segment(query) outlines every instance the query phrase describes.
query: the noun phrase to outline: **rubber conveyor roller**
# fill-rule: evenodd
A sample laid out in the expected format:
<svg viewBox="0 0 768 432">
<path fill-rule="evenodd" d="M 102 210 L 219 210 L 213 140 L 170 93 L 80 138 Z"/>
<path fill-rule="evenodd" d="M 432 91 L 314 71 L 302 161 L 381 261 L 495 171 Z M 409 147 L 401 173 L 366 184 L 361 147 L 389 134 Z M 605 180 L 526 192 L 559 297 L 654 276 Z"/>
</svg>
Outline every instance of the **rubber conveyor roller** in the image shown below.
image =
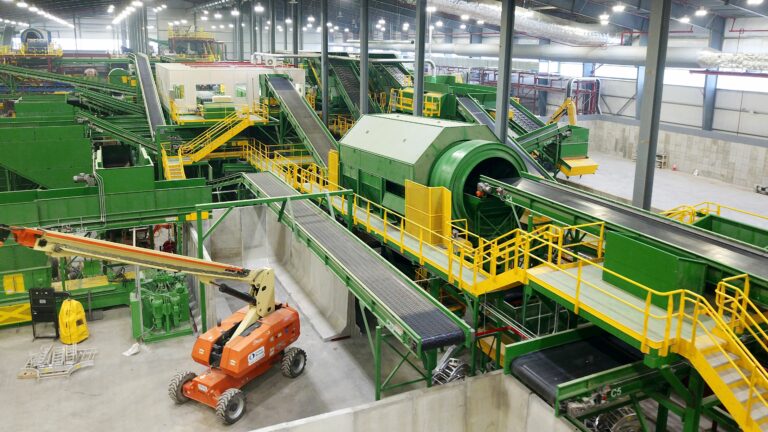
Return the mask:
<svg viewBox="0 0 768 432">
<path fill-rule="evenodd" d="M 302 130 L 310 144 L 326 166 L 328 162 L 328 154 L 330 150 L 335 149 L 335 145 L 317 116 L 304 101 L 294 87 L 291 81 L 285 77 L 275 76 L 269 76 L 267 79 L 270 86 L 280 100 L 284 109 L 290 112 L 294 117 L 298 125 L 294 125 Z"/>
<path fill-rule="evenodd" d="M 411 282 L 406 281 L 404 276 L 397 275 L 395 270 L 386 264 L 383 258 L 375 254 L 345 229 L 314 204 L 306 200 L 290 201 L 286 213 L 291 215 L 300 228 L 308 234 L 324 248 L 377 298 L 393 312 L 422 339 L 422 349 L 429 349 L 458 344 L 465 342 L 465 334 L 456 323 L 422 295 L 417 292 L 420 288 Z M 249 180 L 267 196 L 290 196 L 299 193 L 270 173 L 246 174 Z"/>
<path fill-rule="evenodd" d="M 497 180 L 524 192 L 530 193 L 571 208 L 607 223 L 623 227 L 681 248 L 701 257 L 747 273 L 768 281 L 768 253 L 751 246 L 734 243 L 718 236 L 706 233 L 699 229 L 688 227 L 662 217 L 646 213 L 550 182 L 521 178 Z"/>
</svg>

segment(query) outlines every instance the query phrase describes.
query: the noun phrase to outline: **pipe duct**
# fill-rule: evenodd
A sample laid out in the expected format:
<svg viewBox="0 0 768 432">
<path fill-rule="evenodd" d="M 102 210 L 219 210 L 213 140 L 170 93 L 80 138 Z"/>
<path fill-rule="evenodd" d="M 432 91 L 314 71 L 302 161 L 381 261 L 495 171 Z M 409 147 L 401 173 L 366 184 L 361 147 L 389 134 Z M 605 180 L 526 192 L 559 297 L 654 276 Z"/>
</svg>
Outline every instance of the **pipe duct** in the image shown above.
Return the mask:
<svg viewBox="0 0 768 432">
<path fill-rule="evenodd" d="M 763 71 L 768 70 L 768 54 L 738 53 L 704 52 L 700 52 L 699 63 L 703 66 L 709 68 L 717 68 L 715 67 L 727 68 L 744 69 L 752 71 Z"/>
<path fill-rule="evenodd" d="M 592 46 L 617 45 L 620 43 L 620 38 L 613 36 L 608 33 L 595 31 L 583 28 L 560 24 L 552 22 L 545 15 L 522 8 L 516 8 L 514 31 L 525 33 L 535 37 L 544 38 L 569 45 Z M 462 0 L 430 0 L 429 4 L 436 7 L 439 11 L 458 16 L 468 14 L 474 19 L 483 20 L 488 24 L 500 26 L 501 6 L 499 1 L 492 4 L 477 2 L 470 2 Z"/>
<path fill-rule="evenodd" d="M 531 59 L 570 62 L 578 62 L 601 63 L 619 65 L 645 65 L 646 48 L 641 46 L 576 47 L 561 45 L 547 45 L 515 44 L 513 48 L 513 56 L 517 59 Z M 498 45 L 490 44 L 432 44 L 426 49 L 433 54 L 444 54 L 469 57 L 486 57 L 497 58 L 499 51 Z M 697 50 L 684 47 L 669 47 L 667 54 L 667 67 L 696 68 L 702 67 L 701 59 L 720 53 L 708 48 Z M 369 41 L 369 49 L 375 49 L 402 52 L 414 52 L 414 42 L 393 45 L 387 42 Z M 358 45 L 350 41 L 342 45 L 355 47 Z"/>
</svg>

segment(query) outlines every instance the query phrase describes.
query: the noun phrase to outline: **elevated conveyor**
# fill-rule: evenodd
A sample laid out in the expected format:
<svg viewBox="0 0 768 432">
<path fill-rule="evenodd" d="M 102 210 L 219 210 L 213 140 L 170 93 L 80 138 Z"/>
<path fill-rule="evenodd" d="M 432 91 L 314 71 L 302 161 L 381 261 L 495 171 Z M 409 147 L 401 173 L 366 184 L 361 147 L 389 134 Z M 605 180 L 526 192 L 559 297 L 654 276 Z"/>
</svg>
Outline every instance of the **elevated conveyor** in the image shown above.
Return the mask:
<svg viewBox="0 0 768 432">
<path fill-rule="evenodd" d="M 127 144 L 140 148 L 145 148 L 153 152 L 157 152 L 157 147 L 153 142 L 134 132 L 126 129 L 115 123 L 106 119 L 98 117 L 83 111 L 79 111 L 75 116 L 90 124 L 92 128 L 102 131 Z"/>
<path fill-rule="evenodd" d="M 476 122 L 487 126 L 493 131 L 495 127 L 495 122 L 486 111 L 485 109 L 478 104 L 476 100 L 468 96 L 458 96 L 457 101 L 462 108 L 470 115 L 474 118 Z M 510 136 L 508 135 L 506 145 L 513 149 L 523 160 L 527 168 L 529 173 L 537 173 L 541 176 L 548 179 L 552 179 L 552 176 L 534 160 L 532 156 L 524 149 Z"/>
<path fill-rule="evenodd" d="M 268 76 L 267 83 L 294 127 L 299 134 L 305 141 L 318 162 L 324 166 L 328 165 L 328 152 L 337 148 L 336 142 L 312 109 L 296 90 L 288 78 L 281 76 Z"/>
<path fill-rule="evenodd" d="M 134 54 L 139 86 L 141 87 L 142 96 L 152 137 L 154 138 L 157 127 L 166 125 L 165 119 L 157 90 L 148 57 L 142 53 Z"/>
<path fill-rule="evenodd" d="M 4 74 L 26 79 L 31 78 L 46 81 L 68 84 L 78 87 L 110 92 L 132 95 L 136 95 L 136 88 L 131 86 L 116 84 L 84 78 L 31 69 L 4 64 L 0 64 L 0 74 Z"/>
<path fill-rule="evenodd" d="M 628 229 L 690 252 L 706 260 L 715 267 L 726 267 L 768 281 L 768 251 L 709 233 L 703 230 L 686 226 L 663 217 L 614 202 L 552 182 L 526 178 L 514 179 L 488 182 L 495 187 L 501 187 L 513 195 L 520 194 L 538 199 L 544 198 L 562 208 L 569 208 L 583 215 L 590 220 L 600 219 L 610 226 Z M 481 176 L 481 181 L 491 180 Z"/>
<path fill-rule="evenodd" d="M 373 302 L 383 307 L 383 311 L 393 316 L 396 322 L 385 323 L 390 329 L 400 327 L 399 331 L 409 333 L 413 341 L 419 343 L 421 350 L 425 350 L 465 343 L 466 335 L 463 329 L 443 310 L 427 298 L 428 294 L 404 276 L 400 274 L 383 259 L 319 208 L 306 200 L 298 200 L 290 203 L 290 209 L 286 209 L 286 214 L 291 215 L 298 228 L 302 230 L 323 248 L 355 279 L 359 281 L 368 296 L 373 297 Z M 298 192 L 269 172 L 254 173 L 245 176 L 260 192 L 269 197 L 281 197 L 298 195 Z"/>
<path fill-rule="evenodd" d="M 339 90 L 343 93 L 342 95 L 352 115 L 357 119 L 360 115 L 360 108 L 359 104 L 360 98 L 360 82 L 350 62 L 336 59 L 330 60 L 330 65 L 341 87 Z"/>
<path fill-rule="evenodd" d="M 391 77 L 394 81 L 398 83 L 402 87 L 406 87 L 410 86 L 409 82 L 410 80 L 399 66 L 395 64 L 389 64 L 383 63 L 382 67 Z"/>
</svg>

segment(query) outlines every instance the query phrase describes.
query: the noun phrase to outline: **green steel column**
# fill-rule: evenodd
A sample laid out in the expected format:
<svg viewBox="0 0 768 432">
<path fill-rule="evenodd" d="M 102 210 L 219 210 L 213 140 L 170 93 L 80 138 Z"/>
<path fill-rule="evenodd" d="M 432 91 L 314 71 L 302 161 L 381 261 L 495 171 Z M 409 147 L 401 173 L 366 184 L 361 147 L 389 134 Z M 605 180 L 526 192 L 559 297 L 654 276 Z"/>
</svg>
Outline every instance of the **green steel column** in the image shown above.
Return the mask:
<svg viewBox="0 0 768 432">
<path fill-rule="evenodd" d="M 686 406 L 686 407 L 683 419 L 683 432 L 695 432 L 699 431 L 699 426 L 702 410 L 702 403 L 704 383 L 703 379 L 697 371 L 692 368 L 689 378 L 688 391 L 689 389 L 691 401 Z"/>
<path fill-rule="evenodd" d="M 199 297 L 198 299 L 200 307 L 202 332 L 207 332 L 207 318 L 206 295 L 206 288 L 204 283 L 200 282 L 199 285 Z M 197 257 L 203 260 L 203 232 L 202 211 L 197 209 L 196 216 L 197 248 Z"/>
<path fill-rule="evenodd" d="M 63 257 L 62 256 L 59 260 L 59 276 L 61 284 L 61 287 L 62 291 L 67 291 L 65 284 L 66 284 L 67 276 L 67 264 L 66 266 L 67 259 Z"/>
<path fill-rule="evenodd" d="M 381 400 L 381 349 L 382 329 L 380 325 L 377 325 L 375 330 L 374 351 L 375 384 L 375 400 Z"/>
<path fill-rule="evenodd" d="M 669 410 L 667 407 L 661 404 L 658 404 L 657 416 L 655 426 L 655 432 L 667 432 L 667 426 Z M 668 399 L 670 395 L 670 389 L 665 391 L 665 395 Z"/>
</svg>

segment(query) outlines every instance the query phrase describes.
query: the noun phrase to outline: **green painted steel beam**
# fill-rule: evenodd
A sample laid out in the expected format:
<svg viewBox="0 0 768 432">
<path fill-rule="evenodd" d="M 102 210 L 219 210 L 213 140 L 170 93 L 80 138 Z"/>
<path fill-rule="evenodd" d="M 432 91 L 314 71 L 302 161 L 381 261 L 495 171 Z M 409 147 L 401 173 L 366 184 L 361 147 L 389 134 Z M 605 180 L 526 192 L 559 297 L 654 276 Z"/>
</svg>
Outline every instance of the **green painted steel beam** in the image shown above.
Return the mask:
<svg viewBox="0 0 768 432">
<path fill-rule="evenodd" d="M 127 144 L 131 145 L 140 149 L 145 148 L 153 152 L 157 153 L 159 148 L 150 140 L 143 137 L 108 120 L 79 110 L 77 117 L 89 123 L 92 128 L 102 131 Z"/>
</svg>

